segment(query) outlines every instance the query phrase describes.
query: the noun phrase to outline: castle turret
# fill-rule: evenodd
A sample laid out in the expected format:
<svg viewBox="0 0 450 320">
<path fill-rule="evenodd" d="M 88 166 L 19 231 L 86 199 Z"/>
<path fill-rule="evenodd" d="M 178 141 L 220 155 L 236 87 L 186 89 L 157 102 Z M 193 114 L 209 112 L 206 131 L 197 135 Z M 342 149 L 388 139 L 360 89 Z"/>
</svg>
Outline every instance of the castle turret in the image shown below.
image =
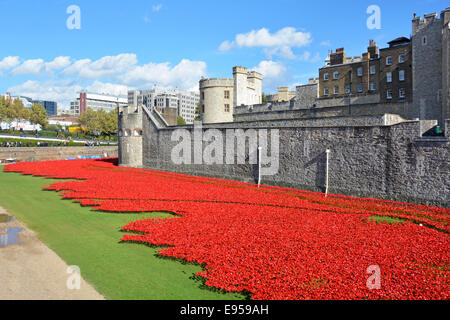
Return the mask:
<svg viewBox="0 0 450 320">
<path fill-rule="evenodd" d="M 142 138 L 143 134 L 143 127 L 142 106 L 135 107 L 131 106 L 126 106 L 124 107 L 119 107 L 118 124 L 118 145 L 119 163 L 121 166 L 142 167 L 143 163 L 143 159 L 142 146 L 143 142 Z"/>
<path fill-rule="evenodd" d="M 238 66 L 233 68 L 234 84 L 234 107 L 242 105 L 248 105 L 247 96 L 247 83 L 248 69 L 244 67 Z"/>
</svg>

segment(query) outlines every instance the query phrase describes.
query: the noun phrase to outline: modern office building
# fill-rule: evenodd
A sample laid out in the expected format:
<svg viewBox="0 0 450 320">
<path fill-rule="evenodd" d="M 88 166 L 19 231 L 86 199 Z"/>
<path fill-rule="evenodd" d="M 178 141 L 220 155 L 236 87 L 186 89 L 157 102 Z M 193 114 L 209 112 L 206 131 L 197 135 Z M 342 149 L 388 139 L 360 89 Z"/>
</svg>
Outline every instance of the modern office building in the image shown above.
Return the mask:
<svg viewBox="0 0 450 320">
<path fill-rule="evenodd" d="M 33 104 L 41 104 L 41 106 L 45 108 L 46 111 L 48 116 L 53 116 L 57 115 L 58 110 L 57 109 L 57 102 L 53 101 L 43 100 L 33 100 L 32 98 L 24 96 L 13 96 L 9 93 L 6 93 L 5 98 L 11 101 L 17 99 L 21 100 L 25 108 L 29 109 L 31 108 Z"/>
<path fill-rule="evenodd" d="M 79 97 L 75 100 L 71 102 L 70 109 L 70 114 L 75 115 L 79 115 L 83 112 L 85 112 L 89 107 L 95 111 L 102 109 L 109 113 L 114 110 L 118 106 L 126 106 L 128 102 L 127 96 L 117 96 L 102 94 L 84 92 L 80 92 Z"/>
<path fill-rule="evenodd" d="M 52 101 L 38 100 L 34 100 L 33 103 L 37 103 L 42 105 L 42 107 L 44 107 L 46 111 L 48 116 L 55 116 L 58 114 L 57 103 L 57 102 Z"/>
<path fill-rule="evenodd" d="M 192 124 L 195 117 L 195 111 L 198 106 L 200 99 L 199 93 L 187 91 L 167 91 L 156 89 L 151 90 L 130 90 L 128 93 L 128 105 L 136 107 L 139 105 L 143 105 L 149 109 L 156 108 L 162 112 L 162 114 L 169 114 L 173 117 L 174 112 L 166 110 L 164 109 L 176 109 L 177 116 L 183 117 L 187 124 Z"/>
<path fill-rule="evenodd" d="M 177 92 L 177 96 L 179 100 L 178 111 L 178 115 L 183 117 L 187 124 L 193 124 L 196 116 L 196 109 L 199 107 L 200 95 L 198 92 L 185 91 L 183 92 Z"/>
</svg>

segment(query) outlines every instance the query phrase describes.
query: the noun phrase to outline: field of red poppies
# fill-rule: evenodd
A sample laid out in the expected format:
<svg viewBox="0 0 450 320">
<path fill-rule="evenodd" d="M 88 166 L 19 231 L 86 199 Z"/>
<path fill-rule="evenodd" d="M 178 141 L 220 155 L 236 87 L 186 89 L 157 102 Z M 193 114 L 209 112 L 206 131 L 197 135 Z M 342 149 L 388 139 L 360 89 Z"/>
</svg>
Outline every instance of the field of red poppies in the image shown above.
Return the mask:
<svg viewBox="0 0 450 320">
<path fill-rule="evenodd" d="M 74 181 L 56 183 L 45 189 L 59 191 L 63 197 L 105 212 L 170 212 L 174 218 L 162 219 L 140 219 L 138 214 L 136 220 L 122 228 L 126 232 L 121 241 L 161 246 L 159 255 L 200 263 L 203 267 L 202 275 L 207 286 L 230 291 L 246 291 L 255 299 L 449 299 L 449 230 L 450 210 L 405 203 L 331 195 L 325 198 L 323 194 L 291 189 L 264 186 L 260 188 L 251 184 L 148 170 L 119 167 L 115 165 L 116 159 L 17 163 L 5 166 L 4 171 L 54 178 L 70 179 Z M 372 276 L 366 272 L 370 266 L 379 266 L 381 287 L 377 289 L 368 289 L 368 280 Z"/>
</svg>

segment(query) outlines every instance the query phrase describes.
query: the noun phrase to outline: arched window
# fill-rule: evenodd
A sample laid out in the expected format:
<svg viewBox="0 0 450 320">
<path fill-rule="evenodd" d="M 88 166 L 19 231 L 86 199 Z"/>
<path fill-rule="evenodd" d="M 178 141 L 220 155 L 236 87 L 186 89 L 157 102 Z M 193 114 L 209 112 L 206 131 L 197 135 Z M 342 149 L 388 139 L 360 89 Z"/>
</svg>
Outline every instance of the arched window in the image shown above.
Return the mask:
<svg viewBox="0 0 450 320">
<path fill-rule="evenodd" d="M 137 128 L 137 129 L 134 130 L 134 136 L 142 136 L 142 129 Z"/>
<path fill-rule="evenodd" d="M 130 129 L 126 129 L 125 132 L 125 136 L 127 137 L 131 136 L 131 130 Z"/>
<path fill-rule="evenodd" d="M 122 137 L 123 135 L 122 129 L 121 131 L 120 129 L 118 133 L 119 137 Z"/>
</svg>

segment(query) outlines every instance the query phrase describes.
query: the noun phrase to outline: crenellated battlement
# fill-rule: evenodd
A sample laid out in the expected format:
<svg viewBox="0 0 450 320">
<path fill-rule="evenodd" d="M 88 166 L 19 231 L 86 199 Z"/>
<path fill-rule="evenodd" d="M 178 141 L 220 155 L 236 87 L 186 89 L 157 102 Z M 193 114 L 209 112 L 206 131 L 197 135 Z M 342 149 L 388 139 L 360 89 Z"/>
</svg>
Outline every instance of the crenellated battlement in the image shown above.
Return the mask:
<svg viewBox="0 0 450 320">
<path fill-rule="evenodd" d="M 204 79 L 200 80 L 200 89 L 208 88 L 213 87 L 233 87 L 234 85 L 234 79 L 224 78 L 219 78 L 221 79 L 215 78 L 210 78 L 208 79 Z"/>
<path fill-rule="evenodd" d="M 413 35 L 414 35 L 418 32 L 424 28 L 437 24 L 441 25 L 441 27 L 443 27 L 447 26 L 450 20 L 450 8 L 448 8 L 442 11 L 440 17 L 437 13 L 425 14 L 422 19 L 422 17 L 415 14 L 414 13 L 414 17 L 412 21 L 413 29 Z"/>
</svg>

